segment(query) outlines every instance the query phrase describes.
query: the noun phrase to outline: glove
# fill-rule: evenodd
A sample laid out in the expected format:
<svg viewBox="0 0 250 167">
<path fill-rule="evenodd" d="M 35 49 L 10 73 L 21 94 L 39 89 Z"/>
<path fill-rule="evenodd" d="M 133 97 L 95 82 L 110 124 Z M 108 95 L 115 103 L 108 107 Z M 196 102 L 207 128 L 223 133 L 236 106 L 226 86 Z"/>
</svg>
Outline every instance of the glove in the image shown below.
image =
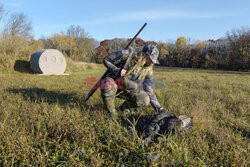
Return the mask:
<svg viewBox="0 0 250 167">
<path fill-rule="evenodd" d="M 155 109 L 158 113 L 164 111 L 164 108 L 162 107 L 157 108 Z"/>
<path fill-rule="evenodd" d="M 137 83 L 133 81 L 126 77 L 124 79 L 125 87 L 126 89 L 131 90 L 136 90 L 137 88 Z"/>
</svg>

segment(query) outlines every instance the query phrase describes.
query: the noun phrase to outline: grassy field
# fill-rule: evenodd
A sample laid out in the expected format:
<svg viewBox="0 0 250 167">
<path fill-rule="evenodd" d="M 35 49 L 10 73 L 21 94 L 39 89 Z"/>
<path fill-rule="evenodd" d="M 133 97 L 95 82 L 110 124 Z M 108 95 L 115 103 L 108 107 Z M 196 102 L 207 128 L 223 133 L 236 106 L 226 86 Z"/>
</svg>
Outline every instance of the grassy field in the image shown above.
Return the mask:
<svg viewBox="0 0 250 167">
<path fill-rule="evenodd" d="M 194 127 L 191 132 L 178 135 L 163 136 L 158 142 L 145 144 L 140 136 L 132 135 L 133 128 L 137 118 L 141 115 L 151 115 L 156 113 L 151 106 L 139 110 L 138 114 L 128 119 L 119 111 L 119 124 L 108 120 L 102 102 L 99 89 L 86 104 L 83 100 L 88 91 L 86 87 L 86 78 L 95 76 L 99 78 L 106 69 L 102 65 L 88 70 L 73 72 L 65 76 L 45 76 L 14 72 L 0 72 L 0 166 L 56 166 L 143 166 L 249 166 L 249 143 L 250 77 L 249 73 L 214 71 L 205 70 L 155 69 L 154 75 L 155 79 L 163 79 L 163 88 L 155 90 L 159 101 L 165 109 L 177 115 L 185 114 L 193 117 Z M 116 108 L 121 104 L 123 100 L 116 100 Z"/>
</svg>

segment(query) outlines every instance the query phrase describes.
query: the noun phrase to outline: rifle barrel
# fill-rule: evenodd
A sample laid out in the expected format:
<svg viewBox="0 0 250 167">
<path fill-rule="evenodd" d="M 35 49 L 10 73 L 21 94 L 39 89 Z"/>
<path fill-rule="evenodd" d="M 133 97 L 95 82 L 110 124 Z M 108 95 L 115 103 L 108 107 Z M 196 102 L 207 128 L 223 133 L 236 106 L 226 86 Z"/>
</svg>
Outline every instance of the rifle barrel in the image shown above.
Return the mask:
<svg viewBox="0 0 250 167">
<path fill-rule="evenodd" d="M 108 70 L 106 70 L 106 71 L 97 82 L 94 86 L 89 92 L 87 96 L 85 97 L 85 101 L 87 101 L 95 92 L 100 86 L 102 84 L 100 84 L 105 77 L 107 76 L 108 72 Z M 132 43 L 137 37 L 147 24 L 148 23 L 145 23 L 138 32 L 133 38 L 127 45 L 125 48 L 126 49 L 130 48 L 129 47 Z"/>
<path fill-rule="evenodd" d="M 137 37 L 147 24 L 148 23 L 145 23 L 138 32 L 133 38 L 127 45 L 125 48 L 125 49 L 129 49 L 128 48 Z"/>
</svg>

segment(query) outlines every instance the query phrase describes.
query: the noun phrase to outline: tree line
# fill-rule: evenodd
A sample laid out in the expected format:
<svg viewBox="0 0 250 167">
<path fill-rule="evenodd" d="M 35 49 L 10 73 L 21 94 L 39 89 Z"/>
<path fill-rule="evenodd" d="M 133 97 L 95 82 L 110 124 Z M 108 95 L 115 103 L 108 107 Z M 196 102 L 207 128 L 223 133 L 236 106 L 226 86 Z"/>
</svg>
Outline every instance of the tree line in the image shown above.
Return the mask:
<svg viewBox="0 0 250 167">
<path fill-rule="evenodd" d="M 57 33 L 53 34 L 49 37 L 45 38 L 44 37 L 40 39 L 43 43 L 44 44 L 44 48 L 47 49 L 51 48 L 60 50 L 62 53 L 73 60 L 78 61 L 90 62 L 94 61 L 93 59 L 96 46 L 97 48 L 98 43 L 95 39 L 91 38 L 87 32 L 81 26 L 77 25 L 71 25 L 66 31 L 66 32 Z"/>
<path fill-rule="evenodd" d="M 95 49 L 98 45 L 98 43 L 95 39 L 91 38 L 89 34 L 82 27 L 78 25 L 71 25 L 66 31 L 62 31 L 59 33 L 55 33 L 48 37 L 42 37 L 39 39 L 37 41 L 32 33 L 33 28 L 32 25 L 32 21 L 23 13 L 10 13 L 4 9 L 4 6 L 0 4 L 0 24 L 4 26 L 2 26 L 0 32 L 0 70 L 14 70 L 17 61 L 24 61 L 28 62 L 31 56 L 35 51 L 43 49 L 57 49 L 61 51 L 67 58 L 76 61 L 83 61 L 88 62 L 95 61 L 94 59 Z"/>
<path fill-rule="evenodd" d="M 123 49 L 131 39 L 120 38 L 108 39 L 99 42 L 90 36 L 88 32 L 85 31 L 85 29 L 78 25 L 72 25 L 65 31 L 53 34 L 48 37 L 42 37 L 37 41 L 32 33 L 32 23 L 24 13 L 16 13 L 10 14 L 4 10 L 3 5 L 0 5 L 0 23 L 3 25 L 0 34 L 0 70 L 8 70 L 13 68 L 16 61 L 19 60 L 24 60 L 29 61 L 31 54 L 40 49 L 59 49 L 66 57 L 76 61 L 80 61 L 102 63 L 102 59 L 109 54 L 115 51 Z M 241 28 L 228 31 L 224 37 L 216 40 L 194 41 L 186 37 L 180 37 L 174 41 L 160 42 L 162 41 L 144 41 L 143 39 L 137 38 L 132 45 L 135 49 L 141 49 L 146 44 L 154 44 L 158 46 L 160 54 L 159 57 L 160 65 L 164 66 L 173 67 L 201 68 L 208 69 L 250 70 L 250 27 L 241 27 Z"/>
<path fill-rule="evenodd" d="M 22 13 L 14 13 L 10 14 L 9 12 L 5 11 L 3 5 L 0 5 L 0 22 L 1 26 L 0 39 L 0 70 L 12 70 L 17 59 L 18 60 L 27 60 L 29 59 L 31 54 L 35 51 L 43 48 L 43 44 L 41 41 L 37 40 L 34 39 L 31 33 L 32 31 L 32 22 L 28 19 L 26 15 Z"/>
<path fill-rule="evenodd" d="M 158 47 L 160 53 L 159 56 L 160 65 L 164 66 L 173 67 L 195 68 L 214 69 L 242 70 L 250 70 L 250 29 L 246 27 L 243 27 L 239 29 L 235 29 L 231 31 L 227 32 L 225 37 L 215 40 L 198 41 L 193 41 L 189 38 L 184 37 L 180 37 L 175 41 L 166 42 L 144 41 L 143 39 L 137 38 L 134 43 L 133 47 L 140 49 L 146 44 L 156 44 Z M 120 39 L 116 38 L 112 40 L 105 40 L 100 42 L 100 46 L 96 48 L 95 61 L 101 63 L 103 58 L 112 52 L 123 48 L 128 43 L 129 39 Z"/>
</svg>

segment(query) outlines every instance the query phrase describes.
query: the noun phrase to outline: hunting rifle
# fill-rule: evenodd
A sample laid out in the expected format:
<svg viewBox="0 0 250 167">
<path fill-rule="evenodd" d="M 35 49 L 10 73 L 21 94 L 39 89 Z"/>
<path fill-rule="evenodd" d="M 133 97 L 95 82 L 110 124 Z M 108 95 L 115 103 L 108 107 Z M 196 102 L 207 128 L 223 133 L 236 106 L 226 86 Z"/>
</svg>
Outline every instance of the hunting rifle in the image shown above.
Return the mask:
<svg viewBox="0 0 250 167">
<path fill-rule="evenodd" d="M 103 79 L 107 76 L 108 72 L 108 70 L 106 70 L 106 71 L 97 82 L 94 86 L 89 92 L 87 96 L 85 97 L 85 101 L 87 101 L 95 92 L 100 86 Z M 126 49 L 130 48 L 129 47 L 134 41 L 137 37 L 147 24 L 148 23 L 145 23 L 138 32 L 133 38 L 127 45 L 125 48 Z M 127 63 L 126 61 L 125 65 Z"/>
</svg>

